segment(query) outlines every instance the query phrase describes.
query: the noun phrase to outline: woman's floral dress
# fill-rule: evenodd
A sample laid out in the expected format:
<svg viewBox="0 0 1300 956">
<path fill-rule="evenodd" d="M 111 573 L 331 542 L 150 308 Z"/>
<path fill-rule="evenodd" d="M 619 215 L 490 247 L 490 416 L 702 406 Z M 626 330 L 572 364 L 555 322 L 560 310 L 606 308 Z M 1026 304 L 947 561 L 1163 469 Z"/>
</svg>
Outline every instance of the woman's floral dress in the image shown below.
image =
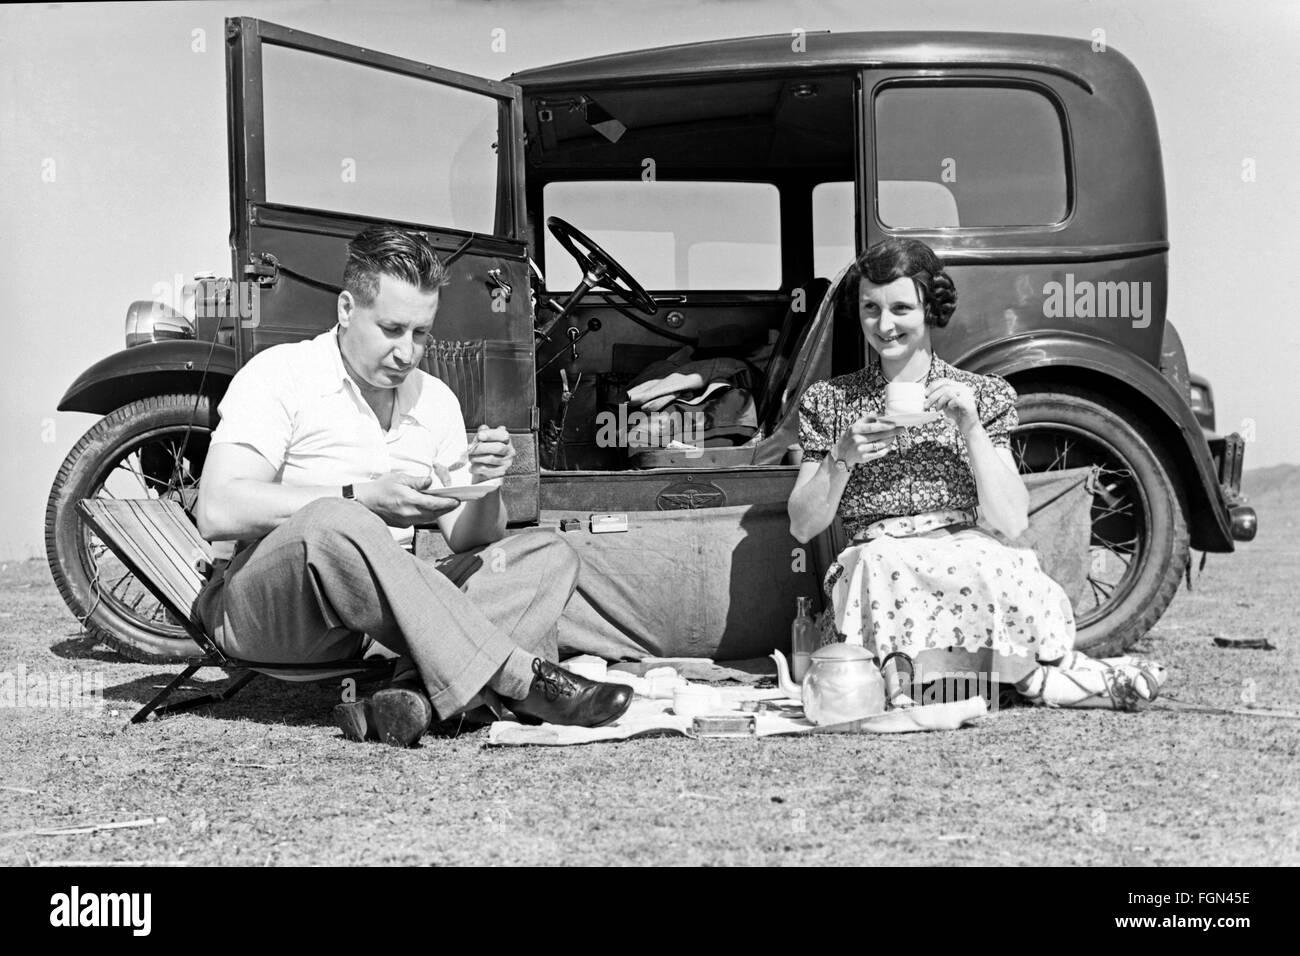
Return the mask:
<svg viewBox="0 0 1300 956">
<path fill-rule="evenodd" d="M 915 660 L 923 651 L 990 651 L 1000 659 L 1020 659 L 1022 670 L 1036 660 L 1056 660 L 1072 649 L 1075 633 L 1073 610 L 1064 590 L 1042 571 L 1031 549 L 1010 547 L 990 534 L 969 524 L 908 537 L 878 537 L 868 542 L 856 537 L 871 523 L 883 518 L 946 510 L 975 509 L 979 501 L 965 443 L 955 424 L 946 417 L 904 431 L 891 454 L 853 469 L 839 506 L 839 517 L 852 543 L 841 553 L 825 578 L 825 588 L 834 608 L 836 629 L 850 642 L 866 644 L 880 660 L 898 650 Z M 803 395 L 800 410 L 800 439 L 804 462 L 819 461 L 864 411 L 883 416 L 885 379 L 876 359 L 866 369 L 811 385 Z M 1017 423 L 1015 390 L 1002 378 L 961 371 L 935 357 L 926 382 L 945 377 L 972 387 L 979 416 L 995 447 L 1008 448 L 1010 431 Z"/>
</svg>

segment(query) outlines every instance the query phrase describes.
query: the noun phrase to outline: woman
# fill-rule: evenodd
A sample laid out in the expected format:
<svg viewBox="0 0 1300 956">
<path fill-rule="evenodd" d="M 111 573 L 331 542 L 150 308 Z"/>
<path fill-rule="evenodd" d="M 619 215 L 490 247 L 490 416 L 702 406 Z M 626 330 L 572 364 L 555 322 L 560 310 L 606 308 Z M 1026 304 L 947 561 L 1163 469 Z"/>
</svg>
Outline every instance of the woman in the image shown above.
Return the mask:
<svg viewBox="0 0 1300 956">
<path fill-rule="evenodd" d="M 1040 567 L 1032 550 L 1009 547 L 974 525 L 977 515 L 1006 538 L 1016 539 L 1028 525 L 1028 495 L 1010 452 L 1009 435 L 1017 423 L 1015 390 L 1002 378 L 958 370 L 933 354 L 930 329 L 946 327 L 955 309 L 957 292 L 940 259 L 921 241 L 889 238 L 867 250 L 846 274 L 844 291 L 857 306 L 867 346 L 866 368 L 808 387 L 800 405 L 800 439 L 804 460 L 788 503 L 792 535 L 806 543 L 839 516 L 851 541 L 825 579 L 837 629 L 849 642 L 866 644 L 885 665 L 891 707 L 914 703 L 898 679 L 896 652 L 914 661 L 923 652 L 929 669 L 983 651 L 993 653 L 992 671 L 1033 700 L 1065 705 L 1102 691 L 1117 705 L 1116 694 L 1129 694 L 1140 667 L 1124 658 L 1105 665 L 1072 651 L 1076 627 L 1068 596 Z M 904 428 L 884 421 L 886 385 L 896 382 L 923 383 L 925 410 L 939 413 L 926 423 Z M 1139 682 L 1138 697 L 1152 698 L 1164 674 L 1153 664 Z"/>
</svg>

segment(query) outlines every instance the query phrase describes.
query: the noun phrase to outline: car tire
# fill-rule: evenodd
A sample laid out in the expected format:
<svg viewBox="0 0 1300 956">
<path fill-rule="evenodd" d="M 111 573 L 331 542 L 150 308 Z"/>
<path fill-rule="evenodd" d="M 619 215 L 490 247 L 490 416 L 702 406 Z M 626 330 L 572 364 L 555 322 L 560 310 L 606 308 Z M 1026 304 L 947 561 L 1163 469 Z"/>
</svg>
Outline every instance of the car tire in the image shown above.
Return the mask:
<svg viewBox="0 0 1300 956">
<path fill-rule="evenodd" d="M 1117 402 L 1089 391 L 1055 384 L 1042 390 L 1023 389 L 1018 405 L 1020 423 L 1012 437 L 1012 448 L 1022 472 L 1096 464 L 1103 466 L 1101 489 L 1094 500 L 1092 548 L 1096 573 L 1098 551 L 1111 551 L 1115 563 L 1122 564 L 1119 554 L 1105 544 L 1121 540 L 1126 528 L 1133 533 L 1137 551 L 1105 601 L 1098 596 L 1106 592 L 1089 576 L 1096 607 L 1076 608 L 1078 626 L 1075 647 L 1097 657 L 1122 653 L 1144 636 L 1158 621 L 1175 596 L 1189 560 L 1189 537 L 1182 486 L 1173 477 L 1172 459 L 1157 434 Z M 1124 512 L 1118 501 L 1132 504 L 1132 513 Z M 1045 453 L 1049 441 L 1057 444 Z"/>
<path fill-rule="evenodd" d="M 70 451 L 58 471 L 47 502 L 45 532 L 47 558 L 58 591 L 90 637 L 98 639 L 136 661 L 159 663 L 200 655 L 202 651 L 185 630 L 129 572 L 124 572 L 84 523 L 75 507 L 81 499 L 106 494 L 106 484 L 126 481 L 125 493 L 114 497 L 173 497 L 191 508 L 211 432 L 216 425 L 215 411 L 206 396 L 176 394 L 143 398 L 120 407 L 96 423 Z M 179 477 L 166 458 L 176 448 L 186 448 Z M 140 484 L 138 493 L 133 493 L 132 481 Z"/>
</svg>

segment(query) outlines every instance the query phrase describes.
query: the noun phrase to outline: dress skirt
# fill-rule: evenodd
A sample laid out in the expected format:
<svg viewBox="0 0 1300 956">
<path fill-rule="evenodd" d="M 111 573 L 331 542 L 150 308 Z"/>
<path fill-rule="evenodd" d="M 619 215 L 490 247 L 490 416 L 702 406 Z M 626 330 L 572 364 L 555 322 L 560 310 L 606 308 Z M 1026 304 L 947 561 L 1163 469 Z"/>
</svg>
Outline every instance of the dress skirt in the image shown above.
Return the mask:
<svg viewBox="0 0 1300 956">
<path fill-rule="evenodd" d="M 904 537 L 883 536 L 845 548 L 825 578 L 826 591 L 833 604 L 836 628 L 848 643 L 862 643 L 881 661 L 894 652 L 935 661 L 936 655 L 924 652 L 960 651 L 1012 665 L 999 670 L 1025 673 L 1038 661 L 1055 661 L 1073 649 L 1075 622 L 1072 606 L 1063 588 L 1042 570 L 1032 549 L 1010 547 L 979 528 L 963 527 Z"/>
</svg>

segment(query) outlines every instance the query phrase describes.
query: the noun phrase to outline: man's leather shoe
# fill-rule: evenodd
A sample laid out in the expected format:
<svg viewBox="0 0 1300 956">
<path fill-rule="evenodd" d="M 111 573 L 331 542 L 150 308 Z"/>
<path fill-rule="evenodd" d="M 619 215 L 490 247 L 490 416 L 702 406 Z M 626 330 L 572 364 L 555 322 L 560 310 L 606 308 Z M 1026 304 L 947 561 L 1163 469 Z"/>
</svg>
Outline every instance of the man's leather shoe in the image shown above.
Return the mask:
<svg viewBox="0 0 1300 956">
<path fill-rule="evenodd" d="M 633 699 L 633 689 L 627 685 L 592 681 L 541 659 L 534 659 L 532 666 L 534 676 L 528 696 L 521 700 L 506 699 L 507 706 L 515 713 L 548 723 L 589 727 L 599 727 L 614 722 L 626 712 Z"/>
<path fill-rule="evenodd" d="M 394 746 L 410 747 L 429 729 L 433 716 L 433 709 L 428 697 L 420 687 L 403 683 L 382 688 L 367 700 L 339 704 L 334 707 L 333 715 L 336 723 L 348 739 L 381 741 Z"/>
</svg>

